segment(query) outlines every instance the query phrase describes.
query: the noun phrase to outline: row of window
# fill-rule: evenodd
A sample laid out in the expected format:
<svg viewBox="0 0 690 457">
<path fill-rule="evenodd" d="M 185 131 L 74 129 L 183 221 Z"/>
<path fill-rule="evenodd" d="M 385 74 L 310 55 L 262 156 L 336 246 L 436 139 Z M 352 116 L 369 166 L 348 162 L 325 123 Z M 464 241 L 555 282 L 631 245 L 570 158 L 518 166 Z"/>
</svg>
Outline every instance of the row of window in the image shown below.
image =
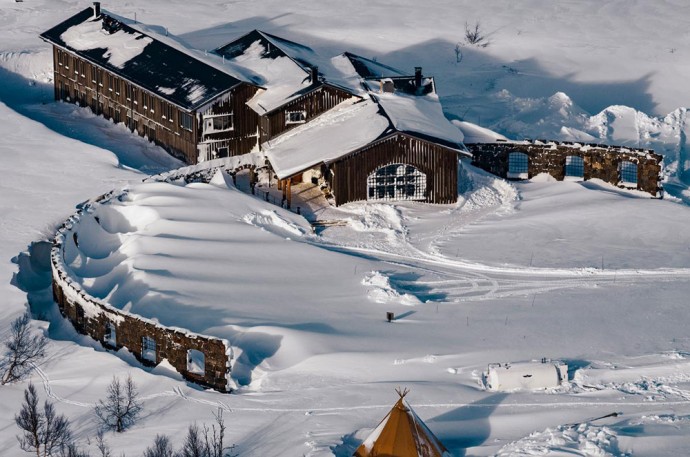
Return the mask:
<svg viewBox="0 0 690 457">
<path fill-rule="evenodd" d="M 187 350 L 187 371 L 194 374 L 203 376 L 205 373 L 205 356 L 203 352 L 193 349 Z M 153 363 L 157 363 L 157 347 L 155 339 L 149 336 L 142 336 L 141 355 L 142 359 Z M 111 322 L 107 322 L 104 337 L 104 342 L 111 347 L 117 347 L 117 343 L 116 326 Z"/>
<path fill-rule="evenodd" d="M 154 95 L 122 80 L 116 76 L 92 65 L 90 65 L 90 74 L 92 82 L 110 93 L 114 93 L 114 96 L 120 96 L 123 85 L 127 102 L 131 103 L 134 110 L 152 118 L 151 114 L 156 114 L 156 104 L 160 107 L 159 120 L 174 124 L 176 108 L 172 105 L 159 99 Z M 79 77 L 85 79 L 85 72 L 86 62 L 68 53 L 57 49 L 57 65 L 62 68 L 61 74 L 66 77 L 70 77 L 70 68 L 74 68 L 75 80 Z M 193 131 L 193 117 L 187 113 L 180 112 L 179 125 L 186 130 Z"/>
<path fill-rule="evenodd" d="M 528 179 L 529 159 L 527 154 L 519 152 L 510 152 L 508 158 L 508 178 Z M 584 178 L 584 161 L 582 157 L 576 156 L 567 156 L 565 162 L 565 177 Z M 621 181 L 626 184 L 637 185 L 637 164 L 627 161 L 620 161 L 618 169 Z"/>
</svg>

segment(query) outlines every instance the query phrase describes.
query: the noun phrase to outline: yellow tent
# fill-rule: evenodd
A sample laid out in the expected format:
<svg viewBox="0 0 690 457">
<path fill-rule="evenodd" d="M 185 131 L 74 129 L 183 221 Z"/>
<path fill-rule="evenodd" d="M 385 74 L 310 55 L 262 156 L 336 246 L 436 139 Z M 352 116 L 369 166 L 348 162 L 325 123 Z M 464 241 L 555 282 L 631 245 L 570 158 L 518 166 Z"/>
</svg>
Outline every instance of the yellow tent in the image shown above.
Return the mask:
<svg viewBox="0 0 690 457">
<path fill-rule="evenodd" d="M 446 449 L 404 400 L 408 390 L 402 391 L 396 390 L 400 397 L 397 402 L 376 428 L 354 453 L 353 457 L 444 457 L 450 455 Z"/>
</svg>

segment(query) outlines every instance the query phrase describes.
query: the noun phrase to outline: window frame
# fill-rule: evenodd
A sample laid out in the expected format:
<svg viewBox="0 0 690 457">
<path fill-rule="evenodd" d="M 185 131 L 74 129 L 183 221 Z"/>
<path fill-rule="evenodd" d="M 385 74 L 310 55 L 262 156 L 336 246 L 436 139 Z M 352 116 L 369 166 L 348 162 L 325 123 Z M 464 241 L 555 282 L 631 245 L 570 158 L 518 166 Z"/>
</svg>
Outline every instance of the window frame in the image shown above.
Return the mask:
<svg viewBox="0 0 690 457">
<path fill-rule="evenodd" d="M 507 178 L 512 179 L 529 179 L 529 157 L 526 153 L 519 151 L 512 151 L 508 153 L 508 163 Z"/>
<path fill-rule="evenodd" d="M 628 160 L 621 160 L 618 165 L 619 183 L 626 187 L 632 187 L 637 188 L 639 183 L 639 164 L 633 162 Z M 631 177 L 632 170 L 634 170 L 634 174 L 635 180 L 633 181 L 626 179 Z"/>
<path fill-rule="evenodd" d="M 294 110 L 290 111 L 285 111 L 285 125 L 296 124 L 302 124 L 307 122 L 307 114 L 306 110 Z M 301 119 L 295 120 L 292 119 L 292 115 L 296 115 L 299 114 Z"/>
<path fill-rule="evenodd" d="M 182 129 L 188 131 L 193 132 L 194 122 L 194 117 L 192 114 L 184 112 L 180 112 L 178 118 L 179 116 L 179 124 Z M 185 121 L 189 120 L 189 126 L 187 126 Z"/>
<path fill-rule="evenodd" d="M 146 335 L 142 336 L 141 343 L 141 358 L 144 360 L 155 363 L 157 362 L 157 344 L 155 339 L 150 336 Z"/>
<path fill-rule="evenodd" d="M 234 131 L 234 113 L 223 113 L 219 114 L 204 115 L 203 117 L 204 121 L 203 126 L 203 133 L 206 134 L 221 133 L 225 132 Z M 227 119 L 228 126 L 225 128 L 216 128 L 216 120 L 220 120 L 223 119 Z M 207 124 L 210 120 L 212 128 L 207 130 Z"/>
</svg>

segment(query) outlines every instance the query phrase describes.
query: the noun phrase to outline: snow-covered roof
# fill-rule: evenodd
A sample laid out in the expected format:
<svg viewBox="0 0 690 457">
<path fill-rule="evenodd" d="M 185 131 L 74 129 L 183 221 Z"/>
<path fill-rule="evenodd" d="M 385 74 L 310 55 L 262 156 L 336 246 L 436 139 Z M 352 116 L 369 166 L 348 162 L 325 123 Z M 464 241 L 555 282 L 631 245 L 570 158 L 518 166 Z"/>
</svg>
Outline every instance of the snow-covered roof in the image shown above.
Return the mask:
<svg viewBox="0 0 690 457">
<path fill-rule="evenodd" d="M 437 95 L 433 94 L 422 96 L 414 96 L 398 94 L 382 93 L 374 96 L 377 101 L 391 121 L 396 130 L 424 138 L 457 149 L 463 149 L 462 145 L 464 137 L 461 131 L 451 123 L 444 115 Z"/>
<path fill-rule="evenodd" d="M 343 156 L 370 143 L 383 135 L 390 127 L 389 120 L 381 113 L 377 104 L 370 99 L 356 104 L 344 103 L 310 122 L 292 130 L 265 144 L 265 152 L 279 178 L 282 179 L 309 168 L 319 163 L 331 161 Z"/>
<path fill-rule="evenodd" d="M 218 48 L 214 52 L 224 58 L 224 63 L 244 79 L 263 87 L 248 104 L 257 113 L 262 114 L 272 111 L 324 84 L 339 88 L 354 95 L 363 95 L 359 77 L 354 71 L 351 65 L 344 65 L 335 58 L 323 58 L 307 46 L 258 30 L 254 30 Z M 312 69 L 318 69 L 316 80 L 312 79 Z"/>
<path fill-rule="evenodd" d="M 111 14 L 103 10 L 98 18 L 94 17 L 93 8 L 87 8 L 40 35 L 44 40 L 71 51 L 83 58 L 135 84 L 184 109 L 193 110 L 241 83 L 241 80 L 202 61 L 192 54 L 131 26 L 124 19 Z"/>
</svg>

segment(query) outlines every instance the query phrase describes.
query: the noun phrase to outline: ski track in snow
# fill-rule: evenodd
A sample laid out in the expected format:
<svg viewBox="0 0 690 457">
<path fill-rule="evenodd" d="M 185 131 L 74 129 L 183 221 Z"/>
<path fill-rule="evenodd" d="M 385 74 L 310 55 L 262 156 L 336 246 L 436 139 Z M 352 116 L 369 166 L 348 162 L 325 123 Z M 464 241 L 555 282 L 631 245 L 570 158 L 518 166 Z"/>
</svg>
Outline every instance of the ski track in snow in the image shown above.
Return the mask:
<svg viewBox="0 0 690 457">
<path fill-rule="evenodd" d="M 517 402 L 493 404 L 459 403 L 416 403 L 414 408 L 475 408 L 479 409 L 490 408 L 535 408 L 594 407 L 609 406 L 613 407 L 628 406 L 641 406 L 648 407 L 652 404 L 657 407 L 686 405 L 690 404 L 690 392 L 668 386 L 664 386 L 666 393 L 679 395 L 684 400 L 644 401 L 585 401 L 551 402 Z M 227 412 L 239 411 L 246 412 L 261 412 L 272 413 L 276 412 L 293 413 L 325 413 L 343 411 L 389 409 L 390 404 L 362 405 L 356 405 L 339 407 L 295 408 L 253 407 L 234 407 L 220 401 L 206 400 L 188 396 L 179 386 L 172 389 L 139 397 L 143 401 L 165 397 L 176 397 L 188 402 L 219 408 Z M 33 368 L 40 377 L 47 396 L 57 402 L 68 404 L 85 408 L 93 408 L 94 404 L 66 399 L 58 395 L 53 391 L 50 378 L 41 368 L 34 364 Z M 611 386 L 615 389 L 624 393 L 625 385 L 620 386 Z"/>
</svg>

